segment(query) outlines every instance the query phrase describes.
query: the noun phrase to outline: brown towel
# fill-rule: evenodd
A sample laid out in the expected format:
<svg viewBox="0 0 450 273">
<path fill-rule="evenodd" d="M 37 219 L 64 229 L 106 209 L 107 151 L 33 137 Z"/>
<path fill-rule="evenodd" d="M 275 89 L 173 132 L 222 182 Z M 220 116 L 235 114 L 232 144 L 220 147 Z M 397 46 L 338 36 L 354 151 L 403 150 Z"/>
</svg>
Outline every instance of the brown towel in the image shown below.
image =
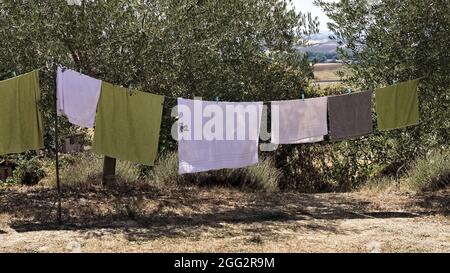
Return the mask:
<svg viewBox="0 0 450 273">
<path fill-rule="evenodd" d="M 372 91 L 365 91 L 363 92 L 353 93 L 344 95 L 332 96 L 328 98 L 328 107 L 330 127 L 330 135 L 333 140 L 347 139 L 366 135 L 372 133 L 373 129 L 372 120 Z"/>
</svg>

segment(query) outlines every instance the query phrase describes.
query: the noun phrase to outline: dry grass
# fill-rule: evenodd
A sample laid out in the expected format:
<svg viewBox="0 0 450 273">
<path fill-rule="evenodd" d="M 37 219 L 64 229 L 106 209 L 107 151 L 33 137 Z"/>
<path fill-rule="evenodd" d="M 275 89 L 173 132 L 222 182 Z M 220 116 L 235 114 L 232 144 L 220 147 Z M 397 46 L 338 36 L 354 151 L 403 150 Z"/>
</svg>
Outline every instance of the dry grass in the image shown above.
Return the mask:
<svg viewBox="0 0 450 273">
<path fill-rule="evenodd" d="M 279 181 L 282 173 L 276 168 L 274 162 L 269 158 L 260 158 L 259 163 L 246 168 L 230 169 L 224 169 L 215 171 L 178 175 L 178 157 L 177 153 L 170 153 L 163 156 L 157 163 L 153 169 L 153 173 L 148 182 L 159 187 L 176 186 L 220 186 L 238 188 L 245 190 L 270 192 L 274 192 L 278 190 Z"/>
<path fill-rule="evenodd" d="M 449 191 L 416 195 L 395 192 L 330 194 L 264 193 L 252 193 L 222 188 L 204 188 L 190 187 L 163 189 L 151 187 L 122 187 L 106 189 L 95 186 L 81 190 L 66 190 L 63 203 L 64 225 L 60 226 L 53 222 L 54 214 L 49 215 L 55 197 L 54 190 L 44 187 L 0 189 L 0 252 L 146 252 L 378 252 L 450 252 Z"/>
<path fill-rule="evenodd" d="M 314 72 L 323 72 L 336 71 L 343 67 L 343 64 L 341 63 L 316 63 L 318 64 L 314 64 Z"/>
<path fill-rule="evenodd" d="M 441 151 L 435 151 L 431 152 L 426 156 L 417 160 L 410 169 L 408 173 L 407 185 L 412 189 L 418 191 L 435 191 L 440 189 L 445 188 L 450 186 L 450 151 L 446 150 Z"/>
<path fill-rule="evenodd" d="M 65 155 L 61 156 L 62 162 L 60 166 L 60 174 L 61 184 L 63 188 L 74 189 L 88 188 L 92 186 L 102 186 L 103 160 L 103 156 L 88 152 L 71 155 Z M 138 165 L 129 161 L 117 160 L 116 171 L 116 175 L 118 183 L 139 186 L 143 184 L 151 183 L 148 181 L 144 181 L 140 176 Z M 45 187 L 56 187 L 56 177 L 54 164 L 51 164 L 49 168 L 46 170 L 47 176 L 38 183 Z"/>
<path fill-rule="evenodd" d="M 341 63 L 318 63 L 320 64 L 315 64 L 313 68 L 314 72 L 315 79 L 318 80 L 340 80 L 339 76 L 335 73 L 338 71 L 342 71 L 343 69 L 343 64 Z"/>
<path fill-rule="evenodd" d="M 323 88 L 330 87 L 328 88 L 339 87 L 342 83 L 338 81 L 346 78 L 350 72 L 342 63 L 319 63 L 314 65 L 313 69 L 314 71 L 314 79 L 317 81 L 336 81 L 334 82 L 321 82 L 315 84 Z M 341 76 L 337 73 L 343 73 Z"/>
</svg>

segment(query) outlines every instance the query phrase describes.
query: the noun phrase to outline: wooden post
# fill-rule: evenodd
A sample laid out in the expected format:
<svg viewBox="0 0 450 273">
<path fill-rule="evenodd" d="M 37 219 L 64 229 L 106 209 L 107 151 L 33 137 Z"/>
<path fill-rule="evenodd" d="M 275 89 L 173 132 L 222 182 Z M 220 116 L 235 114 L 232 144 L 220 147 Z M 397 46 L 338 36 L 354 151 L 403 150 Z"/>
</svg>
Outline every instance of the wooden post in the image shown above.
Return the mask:
<svg viewBox="0 0 450 273">
<path fill-rule="evenodd" d="M 116 160 L 117 159 L 106 156 L 104 157 L 103 176 L 102 181 L 104 186 L 107 186 L 115 183 L 116 177 Z"/>
</svg>

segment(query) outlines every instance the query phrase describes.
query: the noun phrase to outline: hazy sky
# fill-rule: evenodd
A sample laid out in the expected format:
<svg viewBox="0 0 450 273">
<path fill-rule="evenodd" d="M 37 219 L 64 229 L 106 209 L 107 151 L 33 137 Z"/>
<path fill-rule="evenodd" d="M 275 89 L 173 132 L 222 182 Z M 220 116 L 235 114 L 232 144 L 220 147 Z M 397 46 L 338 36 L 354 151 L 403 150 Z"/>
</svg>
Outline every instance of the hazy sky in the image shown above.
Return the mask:
<svg viewBox="0 0 450 273">
<path fill-rule="evenodd" d="M 320 25 L 319 27 L 321 31 L 327 31 L 328 29 L 326 25 L 326 23 L 330 21 L 330 20 L 319 7 L 313 5 L 313 0 L 292 0 L 296 10 L 301 11 L 305 13 L 307 12 L 311 12 L 312 16 L 313 17 L 317 16 L 319 19 Z"/>
</svg>

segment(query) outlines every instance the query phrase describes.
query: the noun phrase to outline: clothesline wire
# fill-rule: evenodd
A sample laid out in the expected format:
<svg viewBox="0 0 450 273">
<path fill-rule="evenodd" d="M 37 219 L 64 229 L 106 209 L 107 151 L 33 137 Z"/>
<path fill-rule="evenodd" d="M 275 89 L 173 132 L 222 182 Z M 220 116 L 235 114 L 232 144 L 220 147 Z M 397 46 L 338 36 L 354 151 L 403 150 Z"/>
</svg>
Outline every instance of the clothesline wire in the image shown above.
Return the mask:
<svg viewBox="0 0 450 273">
<path fill-rule="evenodd" d="M 175 96 L 171 96 L 163 95 L 165 99 L 171 99 L 176 100 L 182 97 Z M 383 132 L 380 130 L 375 129 L 373 132 L 373 135 L 377 135 Z M 48 65 L 44 65 L 37 69 L 37 70 L 41 70 L 45 68 L 47 68 L 48 70 L 49 66 Z M 268 104 L 274 101 L 259 101 L 257 102 L 261 102 L 265 104 Z M 414 80 L 421 80 L 426 78 L 426 76 L 422 76 L 422 77 L 417 78 Z M 324 141 L 327 142 L 333 142 L 336 140 L 330 140 L 328 141 Z M 67 69 L 70 69 L 64 66 L 60 65 L 61 66 Z M 340 94 L 343 95 L 347 95 L 345 94 Z M 334 96 L 338 96 L 340 95 L 336 95 Z M 195 99 L 195 96 L 194 97 Z"/>
<path fill-rule="evenodd" d="M 176 96 L 160 95 L 165 97 L 163 99 L 176 100 L 183 97 Z M 269 104 L 276 100 L 264 101 L 255 101 L 253 102 L 257 102 L 265 104 Z M 48 65 L 44 65 L 40 67 L 34 70 L 39 70 L 48 69 L 49 67 Z M 345 94 L 330 95 L 333 96 L 337 96 L 350 94 L 355 92 L 350 92 Z M 425 76 L 421 76 L 423 77 L 416 78 L 416 80 L 421 80 L 427 77 Z M 66 69 L 71 69 L 62 65 L 58 65 Z M 216 98 L 217 99 L 216 102 L 220 102 L 218 95 Z M 304 100 L 304 98 L 299 98 L 296 100 Z M 194 95 L 194 99 L 196 98 Z M 293 100 L 295 99 L 291 99 L 289 100 Z M 363 91 L 358 91 L 361 92 Z M 131 89 L 130 87 L 129 89 Z M 303 92 L 302 94 L 304 94 Z M 212 100 L 211 102 L 213 102 Z M 249 102 L 248 100 L 247 102 Z M 81 72 L 80 73 L 81 75 Z"/>
<path fill-rule="evenodd" d="M 161 95 L 164 96 L 164 99 L 169 99 L 176 100 L 182 97 L 176 96 Z M 258 101 L 256 102 L 261 102 L 265 104 L 271 103 L 273 101 Z M 37 69 L 37 70 L 41 70 L 45 68 L 49 68 L 47 67 L 49 66 L 45 65 Z M 69 68 L 68 68 L 62 65 L 58 65 L 66 69 L 71 69 Z M 71 70 L 73 70 L 72 68 Z M 194 97 L 195 99 L 195 96 Z"/>
</svg>

